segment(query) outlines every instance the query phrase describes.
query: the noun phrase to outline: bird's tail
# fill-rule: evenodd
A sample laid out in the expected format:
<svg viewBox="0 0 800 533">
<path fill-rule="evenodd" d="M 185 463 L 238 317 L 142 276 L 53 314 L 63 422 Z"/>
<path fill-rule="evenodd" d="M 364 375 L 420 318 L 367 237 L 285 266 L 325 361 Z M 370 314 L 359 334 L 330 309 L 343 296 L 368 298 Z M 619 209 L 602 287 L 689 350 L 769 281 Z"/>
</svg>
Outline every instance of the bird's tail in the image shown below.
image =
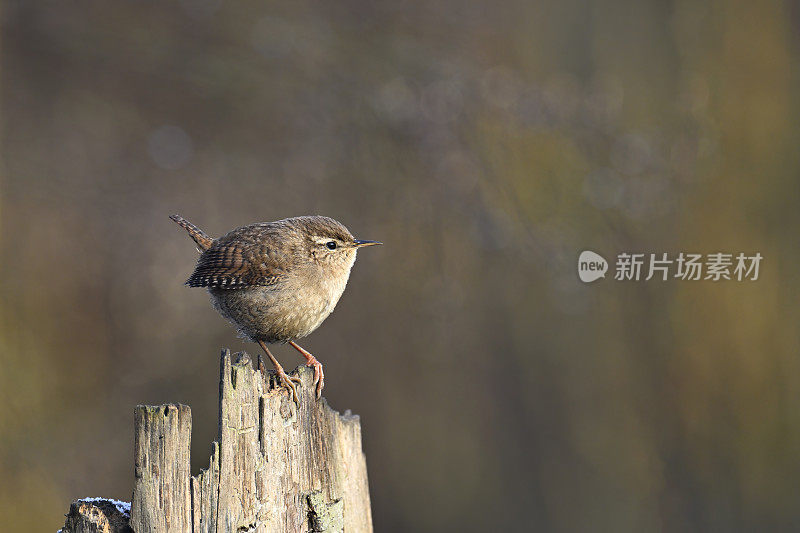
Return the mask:
<svg viewBox="0 0 800 533">
<path fill-rule="evenodd" d="M 183 218 L 176 214 L 174 214 L 169 216 L 169 217 L 188 232 L 190 236 L 202 250 L 206 250 L 213 244 L 213 239 L 211 238 L 196 226 Z"/>
</svg>

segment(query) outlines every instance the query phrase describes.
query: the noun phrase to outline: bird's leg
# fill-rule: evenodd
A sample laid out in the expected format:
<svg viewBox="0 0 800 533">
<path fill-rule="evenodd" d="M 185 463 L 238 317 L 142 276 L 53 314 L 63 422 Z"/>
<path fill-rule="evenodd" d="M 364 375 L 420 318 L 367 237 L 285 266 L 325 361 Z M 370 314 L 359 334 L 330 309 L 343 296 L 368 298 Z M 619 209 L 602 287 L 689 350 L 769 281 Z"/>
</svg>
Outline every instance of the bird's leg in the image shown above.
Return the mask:
<svg viewBox="0 0 800 533">
<path fill-rule="evenodd" d="M 297 377 L 293 377 L 286 374 L 283 368 L 273 355 L 272 355 L 267 346 L 264 342 L 259 340 L 258 343 L 260 345 L 272 362 L 282 386 L 286 387 L 291 392 L 292 398 L 296 404 L 299 404 L 295 383 L 301 383 L 301 379 Z M 265 370 L 259 358 L 259 368 L 264 374 Z"/>
<path fill-rule="evenodd" d="M 312 354 L 301 347 L 293 341 L 288 342 L 305 357 L 307 361 L 306 366 L 310 366 L 314 368 L 314 382 L 316 386 L 316 396 L 318 400 L 321 396 L 321 392 L 324 386 L 324 374 L 322 365 Z"/>
</svg>

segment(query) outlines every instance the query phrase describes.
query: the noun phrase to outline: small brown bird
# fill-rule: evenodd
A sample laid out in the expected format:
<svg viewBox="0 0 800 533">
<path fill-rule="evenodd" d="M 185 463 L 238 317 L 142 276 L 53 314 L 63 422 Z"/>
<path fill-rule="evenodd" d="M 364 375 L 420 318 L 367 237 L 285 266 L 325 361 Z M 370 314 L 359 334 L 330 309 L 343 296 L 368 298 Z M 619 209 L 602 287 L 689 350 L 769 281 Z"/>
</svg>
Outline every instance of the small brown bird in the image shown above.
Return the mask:
<svg viewBox="0 0 800 533">
<path fill-rule="evenodd" d="M 212 239 L 201 230 L 178 215 L 170 215 L 171 219 L 185 229 L 197 244 L 201 254 L 194 271 L 185 284 L 191 287 L 206 287 L 216 310 L 236 326 L 242 336 L 258 343 L 273 363 L 281 383 L 290 391 L 296 403 L 297 395 L 294 381 L 299 382 L 299 378 L 289 377 L 267 347 L 267 343 L 289 343 L 307 359 L 307 366 L 314 367 L 316 395 L 319 399 L 324 383 L 323 365 L 310 353 L 294 342 L 314 331 L 329 316 L 344 291 L 358 248 L 382 243 L 355 239 L 344 225 L 333 219 L 321 216 L 302 216 L 265 223 L 258 223 L 238 228 L 217 239 Z"/>
</svg>

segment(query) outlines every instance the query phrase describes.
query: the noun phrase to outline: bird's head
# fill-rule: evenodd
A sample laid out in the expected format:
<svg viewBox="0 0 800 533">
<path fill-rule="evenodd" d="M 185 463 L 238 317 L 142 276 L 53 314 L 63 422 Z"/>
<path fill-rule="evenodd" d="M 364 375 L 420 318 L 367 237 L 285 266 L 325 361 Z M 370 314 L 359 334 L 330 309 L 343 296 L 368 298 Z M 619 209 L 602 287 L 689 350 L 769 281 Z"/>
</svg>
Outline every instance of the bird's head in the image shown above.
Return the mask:
<svg viewBox="0 0 800 533">
<path fill-rule="evenodd" d="M 348 229 L 341 223 L 331 218 L 322 216 L 305 216 L 296 219 L 300 226 L 304 242 L 304 247 L 312 260 L 324 268 L 343 268 L 349 271 L 355 261 L 357 249 L 362 247 L 383 244 L 379 242 L 355 239 Z"/>
</svg>

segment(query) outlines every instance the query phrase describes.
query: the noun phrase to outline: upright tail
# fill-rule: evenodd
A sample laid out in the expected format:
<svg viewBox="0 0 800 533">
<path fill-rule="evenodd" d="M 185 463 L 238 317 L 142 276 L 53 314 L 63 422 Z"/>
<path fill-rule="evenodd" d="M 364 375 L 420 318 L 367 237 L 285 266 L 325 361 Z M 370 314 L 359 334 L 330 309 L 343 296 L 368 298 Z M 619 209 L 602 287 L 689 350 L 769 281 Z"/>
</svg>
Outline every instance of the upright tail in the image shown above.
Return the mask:
<svg viewBox="0 0 800 533">
<path fill-rule="evenodd" d="M 177 214 L 169 215 L 170 218 L 187 231 L 192 239 L 196 242 L 200 249 L 207 250 L 212 244 L 214 240 L 197 227 Z"/>
</svg>

